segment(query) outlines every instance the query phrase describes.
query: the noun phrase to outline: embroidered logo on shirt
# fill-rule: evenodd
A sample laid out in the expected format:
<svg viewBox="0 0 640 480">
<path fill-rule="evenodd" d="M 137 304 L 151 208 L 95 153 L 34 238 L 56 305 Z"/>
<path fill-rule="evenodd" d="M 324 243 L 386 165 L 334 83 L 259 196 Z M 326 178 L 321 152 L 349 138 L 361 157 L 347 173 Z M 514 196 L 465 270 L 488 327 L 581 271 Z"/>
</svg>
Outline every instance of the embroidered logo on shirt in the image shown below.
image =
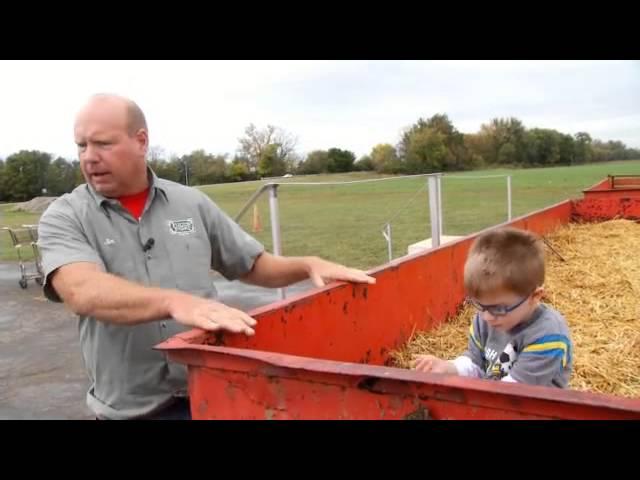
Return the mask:
<svg viewBox="0 0 640 480">
<path fill-rule="evenodd" d="M 108 238 L 106 238 L 103 243 L 105 245 L 103 246 L 108 246 L 112 245 L 116 243 L 115 240 Z"/>
<path fill-rule="evenodd" d="M 192 234 L 195 230 L 192 217 L 187 219 L 170 221 L 168 222 L 169 228 L 171 234 L 184 235 Z"/>
</svg>

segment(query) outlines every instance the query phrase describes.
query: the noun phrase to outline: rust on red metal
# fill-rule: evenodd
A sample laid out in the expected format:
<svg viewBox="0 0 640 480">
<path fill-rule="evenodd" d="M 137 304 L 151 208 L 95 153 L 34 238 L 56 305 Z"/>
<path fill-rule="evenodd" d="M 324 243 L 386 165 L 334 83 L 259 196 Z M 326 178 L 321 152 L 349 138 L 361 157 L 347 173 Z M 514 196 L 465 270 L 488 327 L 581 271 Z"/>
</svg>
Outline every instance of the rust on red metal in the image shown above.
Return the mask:
<svg viewBox="0 0 640 480">
<path fill-rule="evenodd" d="M 640 189 L 640 175 L 622 175 L 620 176 L 610 176 L 612 190 L 613 189 L 621 189 L 619 188 L 628 189 Z"/>
<path fill-rule="evenodd" d="M 583 189 L 583 193 L 591 192 L 596 191 L 606 191 L 612 189 L 613 185 L 612 176 L 608 176 L 607 178 L 600 181 L 584 190 Z"/>
<path fill-rule="evenodd" d="M 640 220 L 640 198 L 633 198 L 625 197 L 617 198 L 613 196 L 598 198 L 591 197 L 575 201 L 573 205 L 573 217 L 574 221 L 603 221 L 614 218 L 621 218 L 633 220 Z"/>
<path fill-rule="evenodd" d="M 156 347 L 167 352 L 171 359 L 188 365 L 190 398 L 193 418 L 318 419 L 512 419 L 596 419 L 640 418 L 640 401 L 581 392 L 422 373 L 385 366 L 389 361 L 388 353 L 404 344 L 416 330 L 430 330 L 455 314 L 463 299 L 463 267 L 468 249 L 477 233 L 434 249 L 400 258 L 370 271 L 377 279 L 376 285 L 355 285 L 338 282 L 248 312 L 259 322 L 254 336 L 212 334 L 195 330 L 174 337 Z M 582 214 L 589 220 L 593 212 L 579 202 L 568 200 L 513 220 L 508 224 L 544 235 Z M 620 213 L 622 200 L 609 198 L 615 204 L 597 214 Z M 636 206 L 630 205 L 624 211 L 634 213 Z"/>
<path fill-rule="evenodd" d="M 270 352 L 193 344 L 183 339 L 184 333 L 168 341 L 163 347 L 173 359 L 188 364 L 190 368 L 190 392 L 193 418 L 198 419 L 392 419 L 415 418 L 422 409 L 432 419 L 640 419 L 640 402 L 628 399 L 550 388 L 486 381 L 453 376 L 445 376 L 387 367 L 293 356 Z"/>
<path fill-rule="evenodd" d="M 602 221 L 615 218 L 621 218 L 635 220 L 640 220 L 640 175 L 629 175 L 625 176 L 610 176 L 604 180 L 583 191 L 583 199 L 572 200 L 572 221 Z"/>
</svg>

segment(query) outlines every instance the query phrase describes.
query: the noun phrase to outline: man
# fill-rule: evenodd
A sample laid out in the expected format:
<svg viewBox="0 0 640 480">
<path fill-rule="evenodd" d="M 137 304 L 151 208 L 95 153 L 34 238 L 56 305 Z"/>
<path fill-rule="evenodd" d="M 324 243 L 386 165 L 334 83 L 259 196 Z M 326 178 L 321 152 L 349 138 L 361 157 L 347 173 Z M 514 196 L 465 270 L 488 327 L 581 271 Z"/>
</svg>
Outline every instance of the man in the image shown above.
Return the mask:
<svg viewBox="0 0 640 480">
<path fill-rule="evenodd" d="M 329 280 L 375 283 L 374 279 L 363 272 L 313 257 L 276 257 L 264 251 L 264 247 L 245 232 L 200 191 L 158 178 L 145 164 L 149 138 L 144 114 L 133 101 L 113 95 L 95 95 L 77 115 L 74 132 L 82 172 L 87 183 L 56 200 L 42 216 L 39 226 L 39 242 L 45 275 L 44 293 L 51 300 L 65 303 L 79 318 L 80 342 L 91 385 L 87 395 L 88 407 L 101 419 L 166 418 L 190 418 L 186 393 L 186 367 L 168 361 L 164 354 L 153 350 L 153 346 L 182 331 L 194 327 L 210 331 L 222 330 L 237 334 L 253 335 L 256 321 L 243 312 L 215 301 L 216 292 L 209 275 L 210 267 L 228 278 L 266 287 L 281 287 L 309 278 L 319 287 Z"/>
</svg>

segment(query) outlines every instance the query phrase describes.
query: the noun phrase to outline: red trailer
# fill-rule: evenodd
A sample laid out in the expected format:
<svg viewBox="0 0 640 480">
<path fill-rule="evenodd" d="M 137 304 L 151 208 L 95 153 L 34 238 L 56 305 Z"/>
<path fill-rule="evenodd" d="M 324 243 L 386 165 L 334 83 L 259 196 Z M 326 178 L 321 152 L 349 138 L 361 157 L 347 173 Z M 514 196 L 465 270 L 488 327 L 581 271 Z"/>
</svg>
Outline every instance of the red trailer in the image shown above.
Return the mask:
<svg viewBox="0 0 640 480">
<path fill-rule="evenodd" d="M 191 408 L 193 419 L 640 419 L 640 400 L 568 390 L 425 373 L 390 367 L 389 352 L 404 345 L 415 330 L 430 330 L 455 314 L 463 301 L 463 263 L 477 233 L 431 250 L 401 258 L 372 270 L 378 282 L 373 286 L 336 283 L 250 311 L 259 323 L 255 337 L 215 334 L 195 330 L 176 336 L 158 346 L 173 360 L 188 365 Z M 582 199 L 568 200 L 503 224 L 546 234 L 569 222 L 598 221 L 615 218 L 640 219 L 640 177 L 608 177 L 585 191 Z"/>
</svg>

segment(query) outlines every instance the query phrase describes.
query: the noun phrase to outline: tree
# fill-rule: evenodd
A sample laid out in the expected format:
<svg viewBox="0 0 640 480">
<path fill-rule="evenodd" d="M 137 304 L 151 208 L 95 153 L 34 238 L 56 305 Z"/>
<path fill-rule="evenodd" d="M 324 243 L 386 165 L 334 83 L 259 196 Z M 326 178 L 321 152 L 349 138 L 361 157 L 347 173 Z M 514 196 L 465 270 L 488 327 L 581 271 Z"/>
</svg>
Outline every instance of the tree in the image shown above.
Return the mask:
<svg viewBox="0 0 640 480">
<path fill-rule="evenodd" d="M 285 159 L 285 169 L 287 173 L 295 173 L 298 169 L 298 168 L 302 161 L 302 157 L 294 151 L 289 154 Z"/>
<path fill-rule="evenodd" d="M 181 157 L 180 161 L 183 165 L 182 170 L 183 175 L 186 167 L 188 168 L 189 180 L 189 185 L 204 185 L 224 182 L 226 178 L 226 155 L 212 155 L 207 153 L 203 150 L 199 149 Z"/>
<path fill-rule="evenodd" d="M 627 159 L 627 147 L 623 142 L 610 140 L 607 143 L 608 150 L 610 151 L 610 160 L 616 160 Z"/>
<path fill-rule="evenodd" d="M 487 164 L 487 160 L 490 156 L 491 146 L 489 137 L 481 132 L 474 134 L 464 134 L 464 144 L 469 155 L 468 164 L 469 168 L 480 168 Z"/>
<path fill-rule="evenodd" d="M 336 148 L 332 148 L 327 151 L 328 162 L 327 167 L 329 172 L 333 173 L 340 172 L 348 172 L 353 170 L 353 166 L 355 162 L 355 155 L 353 152 Z"/>
<path fill-rule="evenodd" d="M 269 124 L 265 129 L 260 130 L 254 124 L 250 124 L 245 130 L 245 136 L 239 139 L 240 146 L 238 152 L 249 159 L 250 170 L 255 171 L 258 167 L 259 162 L 263 159 L 274 155 L 285 164 L 294 153 L 297 143 L 297 138 L 280 128 Z M 267 148 L 271 149 L 264 157 Z M 274 144 L 276 147 L 269 147 Z"/>
<path fill-rule="evenodd" d="M 0 201 L 5 201 L 8 197 L 8 195 L 6 189 L 4 185 L 4 169 L 5 165 L 3 160 L 1 158 L 0 161 Z"/>
<path fill-rule="evenodd" d="M 181 170 L 179 166 L 179 159 L 176 157 L 169 159 L 166 152 L 162 147 L 156 146 L 150 146 L 148 153 L 148 166 L 155 172 L 158 177 L 172 181 L 179 182 L 181 178 Z"/>
<path fill-rule="evenodd" d="M 519 156 L 520 152 L 518 152 L 517 148 L 512 142 L 503 143 L 503 144 L 498 148 L 497 163 L 503 165 L 514 163 L 514 159 Z"/>
<path fill-rule="evenodd" d="M 157 177 L 176 182 L 180 182 L 181 178 L 180 159 L 174 156 L 172 159 L 168 160 L 161 158 L 150 159 L 148 162 L 149 167 L 155 172 Z"/>
<path fill-rule="evenodd" d="M 398 145 L 398 149 L 397 150 L 400 157 L 405 161 L 407 160 L 407 156 L 410 149 L 413 138 L 415 135 L 427 128 L 426 121 L 420 117 L 417 122 L 413 125 L 405 130 Z"/>
<path fill-rule="evenodd" d="M 559 134 L 558 139 L 559 163 L 565 165 L 571 165 L 576 163 L 576 145 L 574 139 L 571 135 L 565 134 Z"/>
<path fill-rule="evenodd" d="M 447 158 L 450 154 L 445 142 L 445 135 L 430 128 L 425 128 L 413 133 L 407 143 L 405 164 L 408 172 L 413 173 L 431 173 L 441 171 L 448 162 Z"/>
<path fill-rule="evenodd" d="M 73 170 L 74 185 L 77 186 L 82 184 L 85 183 L 85 179 L 81 169 L 80 166 L 80 162 L 77 160 L 73 160 L 71 163 Z"/>
<path fill-rule="evenodd" d="M 46 182 L 48 195 L 57 196 L 70 192 L 75 188 L 76 184 L 75 173 L 73 165 L 62 157 L 58 157 L 54 162 L 49 165 L 46 176 Z"/>
<path fill-rule="evenodd" d="M 629 148 L 631 149 L 627 149 L 627 159 L 640 159 L 640 149 L 639 149 Z"/>
<path fill-rule="evenodd" d="M 302 174 L 316 174 L 328 172 L 328 163 L 329 161 L 328 152 L 324 150 L 316 150 L 309 153 L 304 161 L 298 166 L 298 172 Z"/>
<path fill-rule="evenodd" d="M 421 118 L 412 126 L 405 131 L 398 147 L 399 156 L 404 163 L 407 173 L 421 173 L 448 170 L 459 170 L 467 168 L 471 158 L 464 141 L 464 136 L 454 126 L 446 114 L 437 114 L 426 120 Z"/>
<path fill-rule="evenodd" d="M 484 137 L 484 150 L 481 154 L 487 164 L 503 164 L 520 165 L 526 162 L 526 129 L 519 119 L 513 117 L 509 118 L 494 118 L 487 124 L 481 126 L 480 134 Z"/>
<path fill-rule="evenodd" d="M 459 133 L 450 120 L 446 114 L 435 114 L 426 121 L 425 126 L 432 129 L 437 132 L 441 133 L 446 137 L 452 137 L 459 134 Z"/>
<path fill-rule="evenodd" d="M 42 191 L 46 186 L 46 178 L 47 170 L 51 161 L 51 155 L 40 151 L 29 151 L 23 150 L 8 157 L 5 162 L 4 173 L 5 180 L 4 187 L 7 193 L 7 197 L 12 200 L 23 201 L 42 195 Z"/>
<path fill-rule="evenodd" d="M 235 182 L 244 181 L 248 179 L 250 175 L 248 161 L 246 158 L 236 156 L 233 160 L 228 167 L 227 172 L 227 176 L 228 180 Z"/>
<path fill-rule="evenodd" d="M 575 147 L 576 163 L 589 163 L 593 160 L 592 142 L 592 138 L 588 133 L 584 132 L 579 132 L 575 134 Z"/>
<path fill-rule="evenodd" d="M 286 166 L 285 162 L 278 153 L 278 144 L 270 144 L 262 151 L 258 166 L 258 172 L 262 177 L 281 176 L 286 172 Z"/>
<path fill-rule="evenodd" d="M 365 155 L 358 159 L 354 165 L 355 171 L 371 171 L 375 170 L 375 166 L 370 155 Z"/>
<path fill-rule="evenodd" d="M 167 156 L 165 151 L 162 147 L 158 146 L 151 146 L 148 151 L 148 161 L 154 163 L 163 162 L 167 160 Z"/>
<path fill-rule="evenodd" d="M 531 166 L 551 166 L 560 164 L 560 146 L 561 134 L 555 130 L 535 128 L 527 131 L 526 139 L 526 152 L 527 164 Z"/>
<path fill-rule="evenodd" d="M 235 155 L 231 163 L 228 168 L 227 178 L 231 181 L 240 181 L 255 180 L 259 178 L 257 172 L 251 172 L 249 167 L 250 163 L 248 158 L 244 156 L 240 155 Z"/>
<path fill-rule="evenodd" d="M 382 173 L 397 173 L 401 171 L 402 167 L 395 148 L 389 144 L 377 144 L 372 150 L 370 156 L 371 163 L 376 171 Z"/>
</svg>

